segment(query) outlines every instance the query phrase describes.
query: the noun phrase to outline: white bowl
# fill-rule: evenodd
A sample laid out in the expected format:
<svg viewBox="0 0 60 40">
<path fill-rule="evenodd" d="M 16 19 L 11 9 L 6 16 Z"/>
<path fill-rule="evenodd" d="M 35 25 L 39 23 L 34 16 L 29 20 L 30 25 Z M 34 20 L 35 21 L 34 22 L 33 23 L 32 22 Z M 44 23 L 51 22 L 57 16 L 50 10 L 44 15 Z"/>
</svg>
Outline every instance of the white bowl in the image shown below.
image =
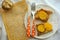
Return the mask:
<svg viewBox="0 0 60 40">
<path fill-rule="evenodd" d="M 38 10 L 42 8 L 47 10 L 51 10 L 53 13 L 49 19 L 49 20 L 47 21 L 51 23 L 53 27 L 53 31 L 50 32 L 43 35 L 37 36 L 35 36 L 35 38 L 42 39 L 48 38 L 49 37 L 56 33 L 57 29 L 58 29 L 58 25 L 59 21 L 58 22 L 59 18 L 59 13 L 56 9 L 49 5 L 43 4 L 37 4 L 36 6 L 36 10 Z M 32 20 L 31 11 L 27 13 L 26 14 L 24 20 L 25 27 L 27 28 L 27 19 L 30 14 L 31 18 L 31 27 L 32 25 Z"/>
</svg>

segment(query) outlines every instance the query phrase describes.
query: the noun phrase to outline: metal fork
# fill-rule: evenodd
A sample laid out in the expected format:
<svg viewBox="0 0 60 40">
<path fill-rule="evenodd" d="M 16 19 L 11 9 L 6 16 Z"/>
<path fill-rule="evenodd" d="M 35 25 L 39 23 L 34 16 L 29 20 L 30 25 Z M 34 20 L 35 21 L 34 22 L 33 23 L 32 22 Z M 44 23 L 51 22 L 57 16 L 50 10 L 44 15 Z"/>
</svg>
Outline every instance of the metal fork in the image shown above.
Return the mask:
<svg viewBox="0 0 60 40">
<path fill-rule="evenodd" d="M 32 3 L 31 7 L 31 11 L 32 13 L 31 14 L 33 15 L 33 19 L 34 19 L 35 11 L 35 7 L 36 7 L 35 3 Z"/>
<path fill-rule="evenodd" d="M 32 27 L 32 35 L 30 36 L 34 37 L 35 35 L 35 22 L 34 24 L 35 18 L 34 19 L 35 11 L 35 3 L 32 3 L 31 8 L 31 13 L 33 16 Z"/>
</svg>

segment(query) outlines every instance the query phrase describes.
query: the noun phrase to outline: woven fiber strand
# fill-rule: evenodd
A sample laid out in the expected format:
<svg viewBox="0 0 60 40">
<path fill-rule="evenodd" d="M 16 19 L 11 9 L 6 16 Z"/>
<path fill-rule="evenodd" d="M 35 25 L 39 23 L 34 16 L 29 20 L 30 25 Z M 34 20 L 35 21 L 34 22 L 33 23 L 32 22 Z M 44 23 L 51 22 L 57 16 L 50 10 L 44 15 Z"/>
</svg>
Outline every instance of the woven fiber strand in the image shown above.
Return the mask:
<svg viewBox="0 0 60 40">
<path fill-rule="evenodd" d="M 28 7 L 25 1 L 19 2 L 21 1 L 18 2 L 14 4 L 12 9 L 7 11 L 3 11 L 2 13 L 2 17 L 5 27 L 7 33 L 8 39 L 9 40 L 28 40 L 27 36 L 26 35 L 26 30 L 24 26 L 24 22 L 22 21 L 24 21 L 24 17 L 27 11 L 28 11 Z"/>
</svg>

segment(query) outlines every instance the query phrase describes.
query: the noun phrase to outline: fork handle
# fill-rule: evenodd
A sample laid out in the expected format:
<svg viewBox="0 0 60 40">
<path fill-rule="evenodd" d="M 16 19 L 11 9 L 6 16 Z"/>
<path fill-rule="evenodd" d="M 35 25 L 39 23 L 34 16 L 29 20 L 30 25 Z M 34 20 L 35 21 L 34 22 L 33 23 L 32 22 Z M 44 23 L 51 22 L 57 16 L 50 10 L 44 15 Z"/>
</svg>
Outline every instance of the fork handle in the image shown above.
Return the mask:
<svg viewBox="0 0 60 40">
<path fill-rule="evenodd" d="M 27 30 L 26 28 L 27 32 L 27 36 L 30 37 L 30 17 L 29 15 L 28 19 Z"/>
<path fill-rule="evenodd" d="M 35 25 L 34 21 L 36 20 L 33 19 L 32 31 L 32 37 L 36 36 L 35 35 Z"/>
</svg>

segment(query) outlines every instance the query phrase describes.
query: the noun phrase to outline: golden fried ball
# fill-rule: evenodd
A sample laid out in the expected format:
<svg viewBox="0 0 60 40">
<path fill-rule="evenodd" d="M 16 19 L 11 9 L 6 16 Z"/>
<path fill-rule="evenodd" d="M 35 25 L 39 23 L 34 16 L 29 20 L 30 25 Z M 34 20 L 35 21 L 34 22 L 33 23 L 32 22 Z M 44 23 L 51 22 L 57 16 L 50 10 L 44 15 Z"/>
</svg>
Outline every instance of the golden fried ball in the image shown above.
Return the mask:
<svg viewBox="0 0 60 40">
<path fill-rule="evenodd" d="M 44 24 L 46 31 L 51 31 L 52 29 L 52 25 L 51 24 L 47 22 L 47 23 Z"/>
<path fill-rule="evenodd" d="M 46 12 L 42 11 L 38 12 L 39 14 L 39 18 L 42 20 L 47 20 L 48 16 Z"/>
<path fill-rule="evenodd" d="M 40 32 L 44 32 L 45 30 L 44 25 L 40 24 L 39 26 L 38 24 L 37 30 Z"/>
</svg>

